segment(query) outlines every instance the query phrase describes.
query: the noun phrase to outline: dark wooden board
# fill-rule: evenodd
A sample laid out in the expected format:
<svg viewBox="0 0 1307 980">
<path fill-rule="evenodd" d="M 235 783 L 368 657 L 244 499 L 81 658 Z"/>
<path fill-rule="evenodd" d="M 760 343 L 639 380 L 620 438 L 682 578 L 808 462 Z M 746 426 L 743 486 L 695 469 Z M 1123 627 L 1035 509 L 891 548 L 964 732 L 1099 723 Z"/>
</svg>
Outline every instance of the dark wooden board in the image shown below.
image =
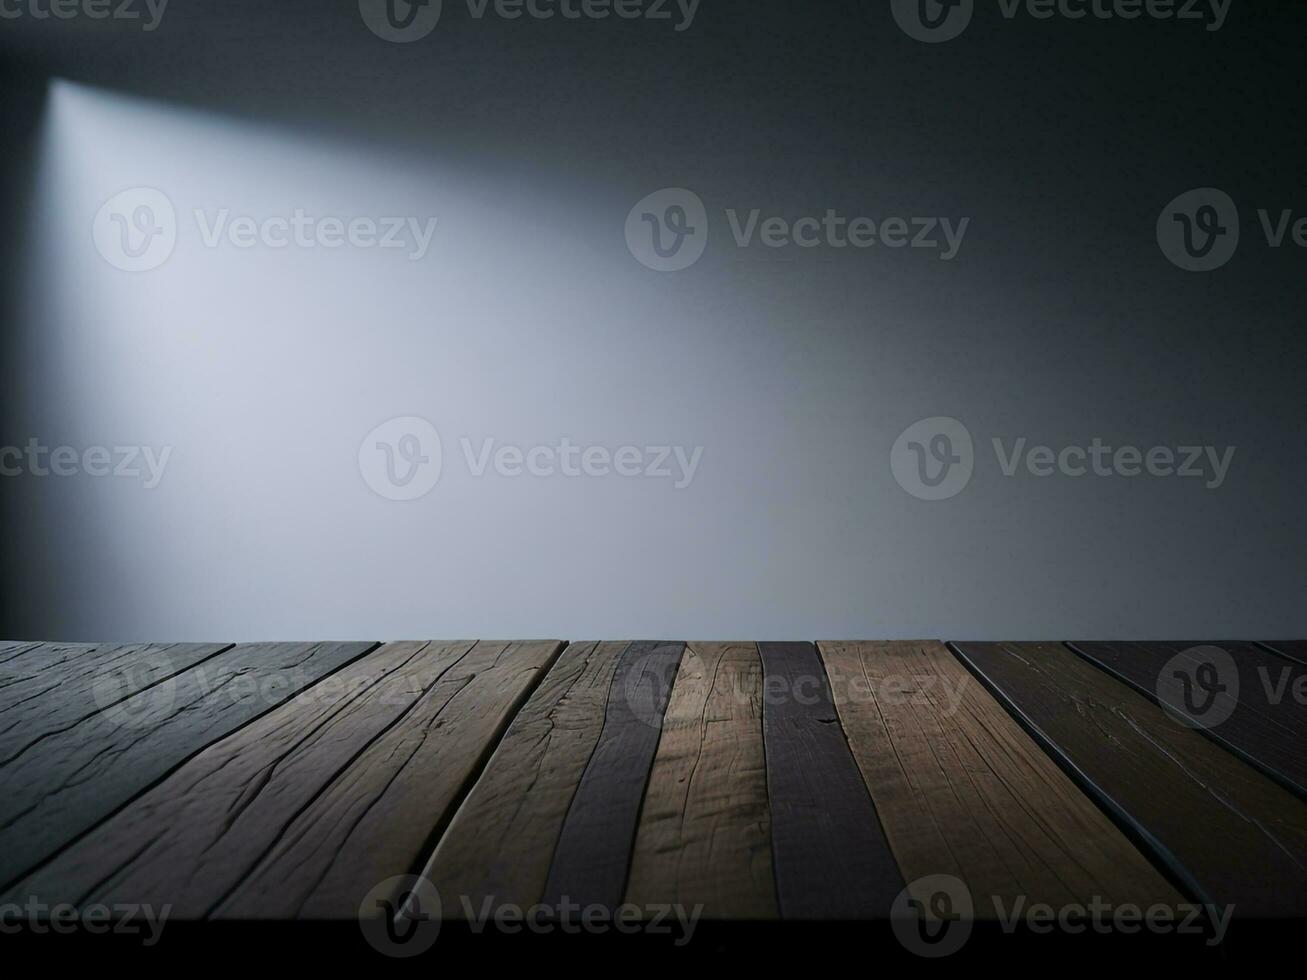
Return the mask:
<svg viewBox="0 0 1307 980">
<path fill-rule="evenodd" d="M 162 778 L 196 752 L 243 726 L 375 646 L 368 643 L 288 643 L 239 645 L 141 690 L 132 698 L 118 701 L 62 730 L 52 732 L 0 767 L 0 883 L 7 884 L 34 868 Z"/>
<path fill-rule="evenodd" d="M 38 682 L 47 671 L 58 672 L 81 659 L 94 654 L 98 647 L 93 644 L 56 644 L 28 643 L 8 645 L 0 651 L 0 713 L 31 698 L 39 698 L 44 689 Z"/>
<path fill-rule="evenodd" d="M 106 645 L 54 643 L 25 643 L 7 645 L 0 653 L 0 709 L 24 699 L 27 695 L 16 689 L 39 680 L 46 671 L 60 671 L 105 648 Z"/>
<path fill-rule="evenodd" d="M 474 918 L 486 906 L 514 905 L 526 910 L 539 902 L 544 893 L 550 865 L 570 804 L 601 734 L 616 664 L 630 643 L 592 643 L 570 644 L 513 721 L 486 768 L 453 819 L 423 873 L 441 897 L 445 918 Z"/>
<path fill-rule="evenodd" d="M 640 816 L 625 901 L 640 908 L 673 905 L 689 910 L 700 908 L 705 919 L 765 920 L 778 917 L 771 853 L 771 834 L 763 734 L 762 661 L 755 643 L 690 643 L 684 653 L 663 719 L 662 732 Z"/>
<path fill-rule="evenodd" d="M 1307 641 L 1271 641 L 1262 643 L 1261 645 L 1279 654 L 1300 664 L 1307 665 Z"/>
<path fill-rule="evenodd" d="M 876 811 L 841 728 L 824 668 L 814 646 L 809 643 L 760 643 L 764 673 L 764 729 L 773 854 L 779 908 L 782 918 L 843 920 L 888 918 L 892 904 L 905 883 L 886 840 Z"/>
<path fill-rule="evenodd" d="M 1132 903 L 1141 907 L 1182 902 L 1182 898 L 1098 808 L 1074 784 L 940 642 L 827 642 L 819 645 L 845 732 L 903 875 L 909 881 L 941 874 L 960 878 L 971 890 L 976 918 L 992 918 L 1022 901 L 1059 907 L 1101 898 L 1115 905 Z"/>
<path fill-rule="evenodd" d="M 1307 705 L 1294 697 L 1307 691 L 1307 667 L 1248 643 L 1233 642 L 1211 643 L 1195 642 L 1077 642 L 1070 645 L 1075 651 L 1192 721 L 1198 728 L 1307 797 Z M 1218 671 L 1212 678 L 1221 689 L 1214 694 L 1195 686 L 1190 706 L 1185 704 L 1185 690 L 1177 680 L 1177 671 L 1191 687 L 1204 659 L 1198 648 L 1214 648 L 1228 654 L 1232 677 L 1222 677 Z M 1192 711 L 1196 705 L 1211 711 L 1209 721 Z"/>
<path fill-rule="evenodd" d="M 423 691 L 421 696 L 287 822 L 273 844 L 211 914 L 216 918 L 348 920 L 364 914 L 379 915 L 379 905 L 364 910 L 361 903 L 376 887 L 389 883 L 391 908 L 404 899 L 404 890 L 391 879 L 420 872 L 447 825 L 489 759 L 509 723 L 564 648 L 558 641 L 479 641 Z"/>
<path fill-rule="evenodd" d="M 677 642 L 633 642 L 623 652 L 612 679 L 603 729 L 570 805 L 553 857 L 542 904 L 557 910 L 565 901 L 585 907 L 593 905 L 614 909 L 622 903 L 642 801 L 660 737 L 663 716 L 685 644 Z"/>
<path fill-rule="evenodd" d="M 96 649 L 97 644 L 22 642 L 0 642 L 0 689 L 15 680 L 29 678 L 38 673 L 43 665 L 68 661 Z"/>
<path fill-rule="evenodd" d="M 45 904 L 139 902 L 171 907 L 178 919 L 199 919 L 212 912 L 268 851 L 300 812 L 473 648 L 471 640 L 448 643 L 390 643 L 350 664 L 301 695 L 208 748 L 20 884 L 14 892 L 38 896 Z"/>
<path fill-rule="evenodd" d="M 160 683 L 228 649 L 230 644 L 100 645 L 50 645 L 42 645 L 14 662 L 0 666 L 0 764 L 7 763 L 43 739 L 68 728 L 125 699 L 129 700 L 152 683 Z"/>
<path fill-rule="evenodd" d="M 1158 705 L 1058 643 L 960 643 L 954 648 L 1046 748 L 1062 760 L 1085 789 L 1132 831 L 1177 880 L 1187 883 L 1191 897 L 1234 907 L 1235 917 L 1270 917 L 1307 915 L 1307 803 L 1195 730 L 1170 717 Z"/>
</svg>

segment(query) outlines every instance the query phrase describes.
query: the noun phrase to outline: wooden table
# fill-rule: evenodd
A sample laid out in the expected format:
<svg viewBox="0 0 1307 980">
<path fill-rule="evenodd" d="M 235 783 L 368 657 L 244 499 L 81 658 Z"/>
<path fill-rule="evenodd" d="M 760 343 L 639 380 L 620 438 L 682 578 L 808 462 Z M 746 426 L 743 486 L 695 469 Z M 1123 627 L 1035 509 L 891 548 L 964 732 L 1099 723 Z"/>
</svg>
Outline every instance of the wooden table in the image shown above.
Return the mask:
<svg viewBox="0 0 1307 980">
<path fill-rule="evenodd" d="M 810 924 L 957 912 L 982 925 L 1033 905 L 1233 910 L 1233 922 L 1307 916 L 1307 686 L 1302 643 L 680 642 L 425 641 L 376 643 L 172 644 L 0 643 L 0 903 L 169 905 L 173 921 L 366 921 L 426 900 L 446 923 L 469 923 L 511 907 L 555 923 L 573 907 L 629 913 L 645 924 L 661 909 L 688 909 L 707 923 Z M 1182 712 L 1176 670 L 1210 682 L 1200 651 L 1214 645 L 1230 655 L 1239 678 L 1231 709 L 1208 728 Z"/>
</svg>

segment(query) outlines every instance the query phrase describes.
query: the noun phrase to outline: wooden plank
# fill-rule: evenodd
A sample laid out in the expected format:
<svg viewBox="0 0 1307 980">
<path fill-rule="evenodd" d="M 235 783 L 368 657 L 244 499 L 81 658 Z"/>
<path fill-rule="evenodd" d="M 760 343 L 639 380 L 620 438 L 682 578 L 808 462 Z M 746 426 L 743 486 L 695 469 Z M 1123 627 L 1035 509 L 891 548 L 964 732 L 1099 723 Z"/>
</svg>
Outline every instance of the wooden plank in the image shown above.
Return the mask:
<svg viewBox="0 0 1307 980">
<path fill-rule="evenodd" d="M 0 766 L 0 783 L 6 790 L 0 798 L 0 882 L 6 884 L 38 866 L 64 846 L 133 799 L 195 753 L 270 710 L 372 647 L 369 643 L 292 643 L 238 645 L 177 675 L 168 676 L 68 727 L 51 733 Z"/>
<path fill-rule="evenodd" d="M 193 644 L 65 645 L 43 644 L 17 661 L 0 668 L 0 764 L 8 762 L 44 738 L 71 727 L 101 711 L 131 701 L 153 685 L 167 680 L 229 648 L 230 644 Z"/>
<path fill-rule="evenodd" d="M 954 648 L 1047 749 L 1059 757 L 1090 793 L 1151 849 L 1157 861 L 1170 868 L 1174 879 L 1188 882 L 1187 892 L 1203 901 L 1233 906 L 1236 917 L 1271 917 L 1307 914 L 1307 804 L 1199 733 L 1168 716 L 1159 706 L 1057 643 L 962 643 Z"/>
<path fill-rule="evenodd" d="M 644 909 L 659 905 L 677 905 L 690 911 L 700 906 L 706 919 L 774 920 L 778 914 L 771 854 L 771 832 L 763 735 L 763 678 L 761 658 L 755 643 L 694 643 L 687 646 L 669 700 L 636 835 L 626 902 Z"/>
<path fill-rule="evenodd" d="M 5 664 L 16 657 L 20 657 L 25 653 L 43 645 L 32 640 L 3 640 L 0 644 L 0 664 Z"/>
<path fill-rule="evenodd" d="M 44 644 L 39 642 L 23 641 L 6 641 L 0 643 L 0 669 L 26 654 L 45 646 L 57 646 L 67 649 L 77 648 L 84 649 L 92 649 L 94 644 Z"/>
<path fill-rule="evenodd" d="M 300 812 L 473 648 L 471 640 L 448 643 L 392 643 L 382 647 L 205 750 L 14 889 L 17 894 L 38 896 L 47 904 L 140 902 L 171 907 L 176 918 L 202 919 L 224 899 L 276 843 L 296 814 Z"/>
<path fill-rule="evenodd" d="M 1278 654 L 1299 664 L 1307 665 L 1307 641 L 1273 641 L 1260 643 L 1260 645 Z"/>
<path fill-rule="evenodd" d="M 773 855 L 779 910 L 784 919 L 850 920 L 889 917 L 892 903 L 905 884 L 887 843 L 876 810 L 844 737 L 821 660 L 811 643 L 763 643 L 759 645 L 764 671 L 764 728 L 769 797 L 771 806 Z"/>
<path fill-rule="evenodd" d="M 1070 644 L 1073 650 L 1175 712 L 1214 739 L 1307 797 L 1307 704 L 1294 696 L 1307 690 L 1307 668 L 1248 642 L 1202 643 L 1197 641 L 1128 643 L 1080 642 Z"/>
<path fill-rule="evenodd" d="M 360 903 L 376 887 L 397 876 L 419 872 L 451 817 L 484 767 L 511 720 L 564 647 L 558 641 L 478 642 L 430 687 L 408 710 L 375 739 L 286 825 L 271 848 L 213 911 L 213 917 L 240 919 L 353 919 L 360 915 Z M 402 901 L 402 889 L 396 888 L 390 903 Z"/>
<path fill-rule="evenodd" d="M 627 647 L 617 665 L 612 682 L 602 731 L 567 813 L 546 881 L 543 905 L 556 910 L 566 903 L 615 909 L 622 903 L 642 800 L 656 752 L 669 694 L 686 644 L 682 643 L 636 641 Z"/>
<path fill-rule="evenodd" d="M 960 878 L 972 893 L 976 918 L 995 918 L 998 907 L 1012 908 L 1020 901 L 1057 907 L 1103 899 L 1115 906 L 1128 902 L 1146 908 L 1159 904 L 1177 905 L 1183 899 L 939 641 L 819 643 L 849 745 L 874 801 L 892 850 L 907 881 L 942 874 Z"/>
<path fill-rule="evenodd" d="M 0 653 L 0 712 L 34 695 L 31 688 L 47 670 L 57 670 L 94 653 L 98 647 L 93 644 L 64 644 L 29 643 L 7 645 Z"/>
<path fill-rule="evenodd" d="M 544 894 L 551 861 L 572 799 L 601 734 L 616 664 L 629 643 L 594 643 L 570 644 L 516 717 L 483 773 L 450 824 L 423 873 L 441 897 L 445 918 L 467 918 L 467 911 L 508 904 L 527 909 L 538 903 Z"/>
<path fill-rule="evenodd" d="M 4 690 L 15 684 L 32 681 L 46 669 L 73 662 L 94 652 L 102 645 L 91 644 L 43 643 L 16 643 L 0 646 L 0 706 L 9 703 Z"/>
</svg>

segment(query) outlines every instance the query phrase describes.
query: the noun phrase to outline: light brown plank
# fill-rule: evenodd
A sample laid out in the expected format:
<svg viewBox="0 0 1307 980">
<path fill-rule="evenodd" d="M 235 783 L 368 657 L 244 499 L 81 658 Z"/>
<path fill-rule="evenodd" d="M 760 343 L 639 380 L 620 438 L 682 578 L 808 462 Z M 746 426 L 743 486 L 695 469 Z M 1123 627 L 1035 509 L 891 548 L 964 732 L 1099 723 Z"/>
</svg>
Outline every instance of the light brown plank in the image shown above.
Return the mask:
<svg viewBox="0 0 1307 980">
<path fill-rule="evenodd" d="M 542 898 L 555 848 L 572 800 L 602 730 L 614 670 L 628 642 L 570 644 L 514 721 L 479 779 L 442 838 L 423 873 L 441 896 L 444 917 L 461 919 L 480 912 L 486 902 L 530 908 Z"/>
<path fill-rule="evenodd" d="M 845 732 L 906 880 L 944 873 L 960 878 L 971 890 L 978 919 L 996 914 L 995 899 L 1009 909 L 1019 897 L 1057 907 L 1102 898 L 1113 904 L 1175 904 L 1184 900 L 1088 798 L 1067 777 L 940 642 L 828 642 L 819 644 Z"/>
<path fill-rule="evenodd" d="M 704 917 L 712 919 L 775 919 L 778 913 L 771 855 L 771 833 L 763 736 L 763 680 L 761 659 L 755 643 L 692 643 L 685 651 L 663 720 L 662 732 L 640 818 L 625 901 L 643 908 L 663 904 L 676 904 L 690 911 L 701 905 Z"/>
</svg>

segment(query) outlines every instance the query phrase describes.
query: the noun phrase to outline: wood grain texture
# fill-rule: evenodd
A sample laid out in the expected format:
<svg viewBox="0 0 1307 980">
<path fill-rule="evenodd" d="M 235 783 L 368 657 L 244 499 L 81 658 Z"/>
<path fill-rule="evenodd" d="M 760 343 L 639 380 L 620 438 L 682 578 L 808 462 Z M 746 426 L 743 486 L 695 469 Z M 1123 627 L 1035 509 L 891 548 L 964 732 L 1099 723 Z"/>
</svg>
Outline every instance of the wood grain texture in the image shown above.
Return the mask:
<svg viewBox="0 0 1307 980">
<path fill-rule="evenodd" d="M 971 890 L 977 918 L 994 918 L 997 899 L 1008 909 L 1020 899 L 1060 907 L 1101 898 L 1113 904 L 1176 904 L 1184 900 L 940 642 L 831 642 L 819 644 L 844 730 L 904 877 L 909 881 L 942 873 L 960 878 Z"/>
<path fill-rule="evenodd" d="M 12 890 L 18 896 L 36 895 L 46 904 L 95 902 L 105 904 L 148 903 L 158 907 L 169 906 L 180 920 L 206 917 L 276 843 L 303 809 L 473 648 L 471 640 L 451 643 L 397 643 L 383 646 L 204 751 Z"/>
<path fill-rule="evenodd" d="M 132 699 L 151 685 L 161 683 L 229 648 L 229 644 L 101 645 L 65 645 L 45 644 L 13 662 L 0 666 L 0 764 L 7 763 L 46 737 L 69 728 L 107 708 Z"/>
<path fill-rule="evenodd" d="M 694 643 L 687 645 L 671 693 L 637 831 L 625 901 L 643 908 L 674 903 L 690 910 L 700 906 L 708 919 L 775 919 L 778 913 L 771 857 L 771 833 L 763 736 L 763 679 L 761 658 L 755 643 Z"/>
<path fill-rule="evenodd" d="M 289 822 L 274 844 L 213 912 L 217 918 L 350 919 L 359 916 L 361 900 L 373 889 L 395 876 L 418 873 L 512 719 L 564 647 L 559 641 L 478 641 L 452 668 L 441 674 L 413 705 L 379 735 Z M 390 904 L 402 901 L 397 888 Z"/>
<path fill-rule="evenodd" d="M 1248 643 L 1231 642 L 1213 643 L 1196 642 L 1132 643 L 1078 642 L 1069 645 L 1081 655 L 1139 689 L 1144 694 L 1187 714 L 1184 690 L 1176 681 L 1177 672 L 1185 679 L 1194 677 L 1202 662 L 1196 648 L 1213 647 L 1228 654 L 1233 663 L 1233 677 L 1216 678 L 1222 689 L 1213 696 L 1197 690 L 1198 704 L 1208 705 L 1219 720 L 1204 728 L 1207 734 L 1283 781 L 1301 795 L 1307 796 L 1307 704 L 1295 697 L 1307 691 L 1307 667 Z"/>
<path fill-rule="evenodd" d="M 955 648 L 1050 750 L 1061 756 L 1079 775 L 1088 790 L 1130 823 L 1164 863 L 1202 900 L 1234 905 L 1235 917 L 1274 917 L 1307 914 L 1307 803 L 1194 730 L 1171 718 L 1156 704 L 1058 644 L 961 643 Z"/>
<path fill-rule="evenodd" d="M 142 658 L 142 668 L 153 681 L 126 698 L 102 697 L 104 708 L 44 737 L 0 765 L 0 782 L 6 790 L 0 798 L 0 882 L 7 884 L 38 865 L 159 780 L 193 754 L 277 706 L 331 672 L 366 652 L 373 644 L 359 643 L 240 644 L 179 673 L 172 673 L 168 656 Z M 127 694 L 130 684 L 112 690 Z"/>
<path fill-rule="evenodd" d="M 44 666 L 73 660 L 98 648 L 95 644 L 24 642 L 13 641 L 0 643 L 0 690 L 15 680 L 28 679 L 37 675 Z"/>
<path fill-rule="evenodd" d="M 133 649 L 130 647 L 92 644 L 27 643 L 11 645 L 0 651 L 0 709 L 10 707 L 33 696 L 40 697 L 42 686 L 36 686 L 47 672 L 57 674 L 64 680 L 75 675 L 74 665 L 81 663 L 105 649 Z"/>
<path fill-rule="evenodd" d="M 1307 641 L 1273 641 L 1261 643 L 1261 645 L 1286 658 L 1303 665 L 1307 665 Z"/>
<path fill-rule="evenodd" d="M 625 649 L 617 665 L 610 689 L 603 728 L 568 811 L 551 864 L 543 900 L 545 906 L 556 909 L 567 903 L 614 909 L 622 903 L 641 806 L 659 740 L 667 703 L 686 644 L 677 642 L 633 642 Z"/>
<path fill-rule="evenodd" d="M 423 874 L 441 896 L 445 918 L 469 918 L 466 910 L 508 904 L 530 909 L 543 897 L 553 855 L 570 805 L 602 731 L 613 678 L 619 659 L 630 643 L 587 643 L 569 645 L 514 720 L 479 779 L 443 835 Z"/>
<path fill-rule="evenodd" d="M 8 710 L 28 700 L 41 698 L 50 687 L 39 682 L 47 671 L 58 672 L 66 680 L 69 666 L 95 653 L 97 646 L 92 644 L 16 643 L 0 645 L 0 712 Z"/>
<path fill-rule="evenodd" d="M 779 910 L 784 919 L 856 920 L 888 918 L 893 901 L 905 884 L 886 840 L 876 810 L 845 739 L 822 663 L 812 643 L 761 643 L 760 647 L 765 683 L 764 726 L 769 799 L 771 807 L 773 855 Z"/>
<path fill-rule="evenodd" d="M 27 652 L 41 646 L 46 645 L 38 642 L 22 641 L 0 641 L 0 667 Z"/>
</svg>

